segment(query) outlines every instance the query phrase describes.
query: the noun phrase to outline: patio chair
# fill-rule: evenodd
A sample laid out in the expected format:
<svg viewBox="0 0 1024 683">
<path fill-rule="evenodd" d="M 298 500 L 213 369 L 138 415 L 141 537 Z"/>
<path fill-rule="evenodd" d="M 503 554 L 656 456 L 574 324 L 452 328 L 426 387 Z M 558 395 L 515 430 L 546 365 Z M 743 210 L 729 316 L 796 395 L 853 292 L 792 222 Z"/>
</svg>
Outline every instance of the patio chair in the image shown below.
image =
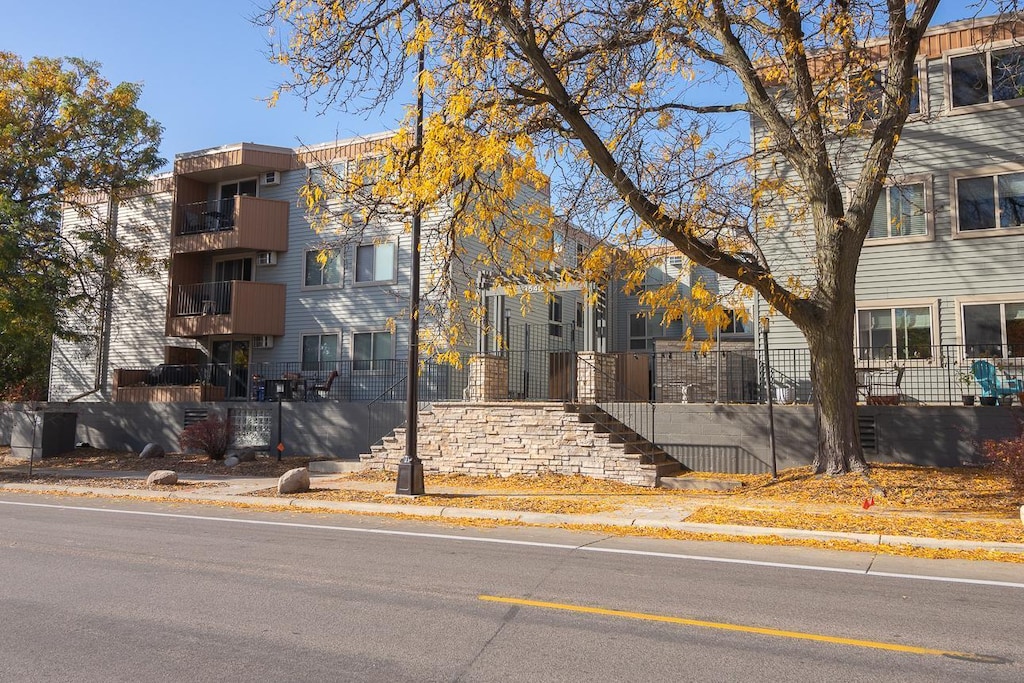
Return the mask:
<svg viewBox="0 0 1024 683">
<path fill-rule="evenodd" d="M 312 400 L 317 401 L 325 399 L 328 396 L 334 381 L 338 376 L 339 374 L 337 370 L 332 370 L 328 376 L 326 382 L 310 387 L 306 395 L 308 400 Z"/>
<path fill-rule="evenodd" d="M 1003 376 L 995 365 L 988 361 L 982 360 L 977 360 L 972 363 L 971 372 L 982 389 L 982 397 L 997 397 L 1016 394 L 1024 391 L 1024 384 L 1020 379 Z"/>
<path fill-rule="evenodd" d="M 905 371 L 905 367 L 895 367 L 890 370 L 872 372 L 868 381 L 868 394 L 866 402 L 873 405 L 898 405 L 901 401 L 901 384 Z"/>
</svg>

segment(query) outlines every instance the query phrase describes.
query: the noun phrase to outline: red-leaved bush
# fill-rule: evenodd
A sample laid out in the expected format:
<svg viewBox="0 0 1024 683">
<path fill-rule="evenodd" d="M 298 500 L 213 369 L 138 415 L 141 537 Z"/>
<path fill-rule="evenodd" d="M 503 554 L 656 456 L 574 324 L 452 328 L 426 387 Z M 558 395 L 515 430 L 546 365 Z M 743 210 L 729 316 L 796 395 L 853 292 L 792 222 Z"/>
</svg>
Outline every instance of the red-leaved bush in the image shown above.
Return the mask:
<svg viewBox="0 0 1024 683">
<path fill-rule="evenodd" d="M 204 453 L 213 460 L 222 460 L 233 441 L 233 432 L 231 423 L 225 420 L 219 415 L 214 414 L 205 420 L 191 424 L 183 430 L 179 438 L 180 447 L 184 450 L 194 450 Z"/>
<path fill-rule="evenodd" d="M 1005 475 L 1010 479 L 1011 485 L 1016 492 L 1024 493 L 1024 433 L 1011 439 L 999 441 L 990 440 L 983 443 L 982 448 L 983 457 L 993 471 Z"/>
</svg>

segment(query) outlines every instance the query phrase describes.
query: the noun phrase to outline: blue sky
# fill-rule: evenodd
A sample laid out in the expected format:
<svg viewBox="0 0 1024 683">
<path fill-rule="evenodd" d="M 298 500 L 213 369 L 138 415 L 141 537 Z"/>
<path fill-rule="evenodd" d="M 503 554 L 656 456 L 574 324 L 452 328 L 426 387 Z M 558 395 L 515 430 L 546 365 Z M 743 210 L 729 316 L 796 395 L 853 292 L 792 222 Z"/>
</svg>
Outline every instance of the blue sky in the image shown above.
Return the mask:
<svg viewBox="0 0 1024 683">
<path fill-rule="evenodd" d="M 101 62 L 103 76 L 113 82 L 131 81 L 143 83 L 141 107 L 165 127 L 161 155 L 170 160 L 173 154 L 242 141 L 285 146 L 318 142 L 394 128 L 394 117 L 366 119 L 335 112 L 319 117 L 313 107 L 304 112 L 300 99 L 286 96 L 271 110 L 262 101 L 287 74 L 282 68 L 269 64 L 264 55 L 266 32 L 248 20 L 258 11 L 253 0 L 179 0 L 173 4 L 131 0 L 96 0 L 92 2 L 52 0 L 43 6 L 30 2 L 5 2 L 0 18 L 0 49 L 16 53 L 26 59 L 32 56 L 76 56 Z"/>
<path fill-rule="evenodd" d="M 130 81 L 144 84 L 141 107 L 165 127 L 161 154 L 170 161 L 172 154 L 242 141 L 289 146 L 375 132 L 394 127 L 401 109 L 368 119 L 334 111 L 318 117 L 315 107 L 306 112 L 298 98 L 286 96 L 271 110 L 261 101 L 287 73 L 264 58 L 266 31 L 248 21 L 259 10 L 254 0 L 179 0 L 174 3 L 156 3 L 133 0 L 51 0 L 43 6 L 30 2 L 6 2 L 0 17 L 0 48 L 23 56 L 77 56 L 103 63 L 103 75 L 113 82 Z M 964 0 L 945 0 L 937 13 L 935 24 L 974 14 L 966 9 Z"/>
</svg>

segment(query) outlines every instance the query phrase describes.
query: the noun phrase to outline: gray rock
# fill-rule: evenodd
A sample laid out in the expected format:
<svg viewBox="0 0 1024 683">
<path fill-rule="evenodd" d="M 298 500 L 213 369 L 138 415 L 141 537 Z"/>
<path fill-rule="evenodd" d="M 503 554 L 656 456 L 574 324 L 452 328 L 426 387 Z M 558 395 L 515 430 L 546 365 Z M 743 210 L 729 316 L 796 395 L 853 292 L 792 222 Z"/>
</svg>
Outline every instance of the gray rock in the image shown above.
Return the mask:
<svg viewBox="0 0 1024 683">
<path fill-rule="evenodd" d="M 256 460 L 256 450 L 251 447 L 246 447 L 237 452 L 234 456 L 241 462 L 252 462 Z"/>
<path fill-rule="evenodd" d="M 148 443 L 142 450 L 138 456 L 143 459 L 161 458 L 165 457 L 166 453 L 163 447 L 155 443 Z"/>
<path fill-rule="evenodd" d="M 175 485 L 178 481 L 178 476 L 176 472 L 171 470 L 156 470 L 149 475 L 146 481 L 147 485 Z"/>
<path fill-rule="evenodd" d="M 310 486 L 310 482 L 309 473 L 307 468 L 296 468 L 288 471 L 279 478 L 277 490 L 279 494 L 284 494 L 304 492 L 309 490 Z"/>
<path fill-rule="evenodd" d="M 240 461 L 237 456 L 229 456 L 222 462 L 227 467 L 232 468 L 238 465 Z"/>
</svg>

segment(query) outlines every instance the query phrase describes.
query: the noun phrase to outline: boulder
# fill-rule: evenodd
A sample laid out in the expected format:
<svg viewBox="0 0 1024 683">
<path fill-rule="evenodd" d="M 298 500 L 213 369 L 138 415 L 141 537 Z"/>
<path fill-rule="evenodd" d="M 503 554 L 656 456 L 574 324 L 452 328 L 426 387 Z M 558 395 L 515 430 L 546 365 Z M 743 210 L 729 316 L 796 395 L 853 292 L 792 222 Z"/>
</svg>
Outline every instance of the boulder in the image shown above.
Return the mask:
<svg viewBox="0 0 1024 683">
<path fill-rule="evenodd" d="M 164 448 L 155 443 L 147 443 L 138 456 L 143 459 L 163 458 L 166 454 Z"/>
<path fill-rule="evenodd" d="M 279 478 L 277 490 L 279 494 L 284 494 L 304 492 L 309 490 L 310 486 L 310 482 L 309 473 L 307 468 L 296 468 L 288 471 Z"/>
<path fill-rule="evenodd" d="M 224 466 L 232 468 L 238 465 L 240 461 L 237 456 L 232 455 L 226 458 L 223 462 Z"/>
<path fill-rule="evenodd" d="M 165 486 L 177 484 L 178 480 L 177 472 L 171 470 L 156 470 L 149 475 L 146 481 L 147 485 L 163 485 Z"/>
</svg>

